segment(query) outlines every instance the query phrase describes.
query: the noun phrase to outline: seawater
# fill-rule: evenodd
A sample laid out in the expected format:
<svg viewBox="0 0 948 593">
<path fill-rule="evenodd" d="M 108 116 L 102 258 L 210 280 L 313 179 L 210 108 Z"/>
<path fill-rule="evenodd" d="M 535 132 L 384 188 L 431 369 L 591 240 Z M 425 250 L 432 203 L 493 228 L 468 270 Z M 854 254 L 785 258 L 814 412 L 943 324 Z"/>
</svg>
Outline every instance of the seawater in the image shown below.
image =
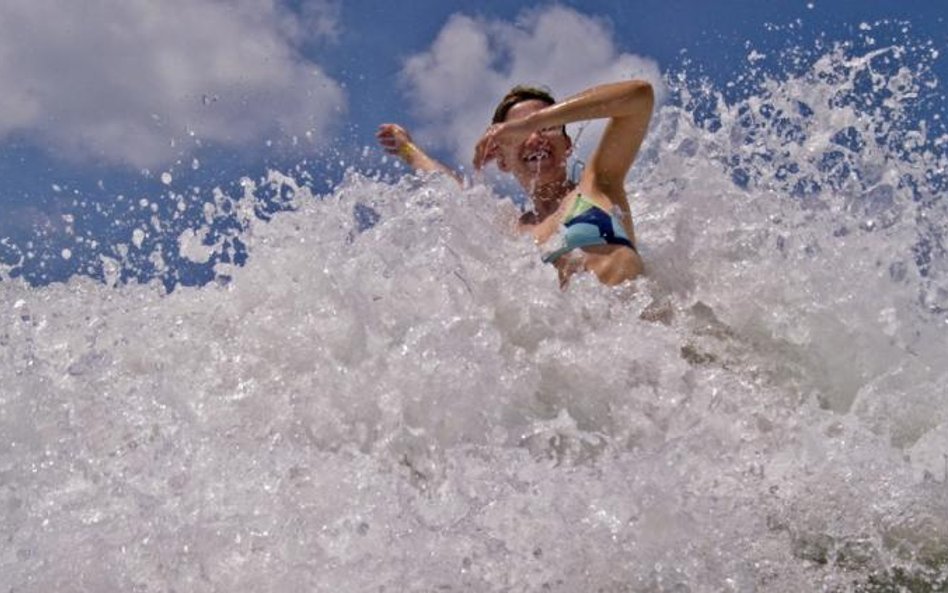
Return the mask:
<svg viewBox="0 0 948 593">
<path fill-rule="evenodd" d="M 308 591 L 659 592 L 940 591 L 948 587 L 948 261 L 944 252 L 946 137 L 936 121 L 921 126 L 908 112 L 932 82 L 900 46 L 859 51 L 845 44 L 826 48 L 803 72 L 761 77 L 740 97 L 692 78 L 668 76 L 673 98 L 660 109 L 628 187 L 648 276 L 612 290 L 580 276 L 563 292 L 536 246 L 511 231 L 518 210 L 509 198 L 480 185 L 461 190 L 447 179 L 384 178 L 354 170 L 328 195 L 315 196 L 301 180 L 275 171 L 233 196 L 217 196 L 239 220 L 247 265 L 217 263 L 214 281 L 199 287 L 120 282 L 121 262 L 103 256 L 101 280 L 84 277 L 40 287 L 7 277 L 0 285 L 0 513 L 0 581 L 3 591 Z M 200 227 L 179 236 L 180 256 L 204 262 L 216 248 Z M 253 208 L 267 191 L 292 196 L 293 208 L 262 221 Z"/>
</svg>

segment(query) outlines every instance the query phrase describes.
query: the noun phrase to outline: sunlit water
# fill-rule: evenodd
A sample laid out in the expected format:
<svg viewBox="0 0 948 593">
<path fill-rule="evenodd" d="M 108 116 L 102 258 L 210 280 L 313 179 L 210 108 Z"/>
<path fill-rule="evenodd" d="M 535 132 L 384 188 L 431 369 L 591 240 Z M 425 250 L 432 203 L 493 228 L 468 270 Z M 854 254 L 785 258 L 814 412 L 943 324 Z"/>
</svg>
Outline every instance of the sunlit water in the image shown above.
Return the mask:
<svg viewBox="0 0 948 593">
<path fill-rule="evenodd" d="M 118 261 L 104 258 L 106 284 L 86 277 L 38 288 L 11 279 L 0 283 L 0 518 L 0 583 L 3 591 L 216 591 L 751 592 L 944 590 L 948 581 L 948 325 L 948 264 L 944 253 L 946 137 L 907 127 L 903 114 L 927 81 L 894 48 L 877 54 L 830 48 L 806 73 L 763 82 L 749 96 L 728 102 L 694 81 L 670 80 L 677 97 L 660 111 L 628 188 L 648 277 L 612 290 L 582 276 L 563 292 L 537 246 L 511 233 L 515 205 L 482 186 L 461 191 L 446 179 L 388 181 L 352 173 L 329 195 L 317 197 L 279 173 L 231 198 L 250 257 L 246 266 L 217 265 L 217 282 L 168 292 L 159 284 L 117 284 Z M 253 216 L 254 200 L 264 189 L 294 194 L 295 208 L 264 221 Z M 181 256 L 203 262 L 213 250 L 200 230 L 179 236 Z M 855 100 L 869 88 L 874 105 Z"/>
</svg>

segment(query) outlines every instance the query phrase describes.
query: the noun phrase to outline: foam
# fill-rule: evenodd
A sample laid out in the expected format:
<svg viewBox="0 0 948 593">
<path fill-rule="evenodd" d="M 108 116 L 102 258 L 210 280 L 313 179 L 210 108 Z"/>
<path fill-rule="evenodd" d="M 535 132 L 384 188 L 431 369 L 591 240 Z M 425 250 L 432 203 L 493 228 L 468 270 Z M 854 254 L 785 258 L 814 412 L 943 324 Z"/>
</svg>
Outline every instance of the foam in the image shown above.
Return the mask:
<svg viewBox="0 0 948 593">
<path fill-rule="evenodd" d="M 767 82 L 745 100 L 717 103 L 718 129 L 689 111 L 689 85 L 680 85 L 681 101 L 662 108 L 629 188 L 648 277 L 612 290 L 580 276 L 565 293 L 533 244 L 510 233 L 516 207 L 483 187 L 460 190 L 448 179 L 407 177 L 391 182 L 353 171 L 330 195 L 314 197 L 294 178 L 273 171 L 261 185 L 247 180 L 239 197 L 219 196 L 208 223 L 223 210 L 237 213 L 248 264 L 217 262 L 216 282 L 168 291 L 162 283 L 122 283 L 117 259 L 108 284 L 81 277 L 38 288 L 9 278 L 0 284 L 5 313 L 0 321 L 0 503 L 6 523 L 0 582 L 17 590 L 606 591 L 843 590 L 854 583 L 916 576 L 934 587 L 944 582 L 948 500 L 945 493 L 945 263 L 937 251 L 922 266 L 917 245 L 946 220 L 923 173 L 944 166 L 944 155 L 924 142 L 903 159 L 888 145 L 843 146 L 833 139 L 841 129 L 865 135 L 885 124 L 890 139 L 902 138 L 897 117 L 846 106 L 836 75 L 853 82 L 874 58 L 830 51 L 811 74 Z M 183 257 L 205 261 L 226 246 L 205 244 L 206 228 L 176 235 Z M 293 192 L 295 208 L 264 221 L 253 214 L 260 193 Z M 913 81 L 899 70 L 879 88 Z M 859 175 L 840 175 L 834 158 Z M 894 109 L 911 99 L 893 94 Z"/>
</svg>

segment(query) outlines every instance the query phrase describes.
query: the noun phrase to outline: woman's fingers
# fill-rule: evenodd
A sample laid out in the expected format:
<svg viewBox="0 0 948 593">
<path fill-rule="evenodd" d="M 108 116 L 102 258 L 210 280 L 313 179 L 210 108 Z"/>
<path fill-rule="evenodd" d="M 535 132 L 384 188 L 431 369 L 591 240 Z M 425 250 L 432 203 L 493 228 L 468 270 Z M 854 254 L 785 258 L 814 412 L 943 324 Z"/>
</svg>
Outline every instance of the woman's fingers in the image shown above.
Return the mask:
<svg viewBox="0 0 948 593">
<path fill-rule="evenodd" d="M 376 133 L 376 137 L 380 145 L 390 154 L 398 154 L 403 146 L 411 142 L 411 137 L 405 129 L 398 125 L 389 123 L 380 125 Z"/>
<path fill-rule="evenodd" d="M 473 160 L 473 165 L 476 170 L 481 170 L 486 163 L 485 155 L 485 151 L 483 142 L 479 142 L 475 149 L 475 154 Z"/>
<path fill-rule="evenodd" d="M 475 148 L 475 153 L 473 163 L 475 169 L 479 170 L 485 166 L 489 161 L 496 157 L 498 148 L 495 137 L 496 131 L 496 126 L 491 126 L 478 142 Z"/>
<path fill-rule="evenodd" d="M 518 142 L 516 129 L 508 122 L 491 125 L 485 132 L 479 141 L 475 148 L 474 165 L 475 169 L 483 168 L 489 162 L 500 157 L 501 144 L 506 144 Z"/>
</svg>

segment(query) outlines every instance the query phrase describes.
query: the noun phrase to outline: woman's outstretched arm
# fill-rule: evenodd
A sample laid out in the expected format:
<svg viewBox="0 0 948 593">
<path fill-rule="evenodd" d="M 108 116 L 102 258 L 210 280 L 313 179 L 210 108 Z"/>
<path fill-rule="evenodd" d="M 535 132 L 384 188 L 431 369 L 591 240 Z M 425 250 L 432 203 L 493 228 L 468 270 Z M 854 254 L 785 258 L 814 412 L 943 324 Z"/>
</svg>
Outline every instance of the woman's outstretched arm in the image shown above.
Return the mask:
<svg viewBox="0 0 948 593">
<path fill-rule="evenodd" d="M 446 173 L 455 179 L 458 183 L 462 183 L 462 178 L 457 172 L 431 157 L 415 144 L 407 130 L 397 124 L 388 123 L 380 125 L 376 135 L 378 142 L 387 153 L 398 157 L 414 170 L 433 173 L 438 172 Z"/>
</svg>

